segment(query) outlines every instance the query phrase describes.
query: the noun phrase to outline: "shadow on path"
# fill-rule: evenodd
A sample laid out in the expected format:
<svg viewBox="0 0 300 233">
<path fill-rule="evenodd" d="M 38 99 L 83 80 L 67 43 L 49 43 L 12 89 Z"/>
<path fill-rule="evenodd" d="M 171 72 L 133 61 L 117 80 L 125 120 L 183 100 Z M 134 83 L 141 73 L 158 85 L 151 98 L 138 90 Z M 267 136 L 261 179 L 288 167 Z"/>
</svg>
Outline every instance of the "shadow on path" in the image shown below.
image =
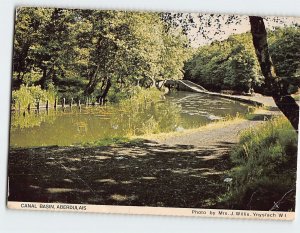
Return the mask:
<svg viewBox="0 0 300 233">
<path fill-rule="evenodd" d="M 212 148 L 203 148 L 185 145 L 168 146 L 145 140 L 137 143 L 130 143 L 116 146 L 106 147 L 81 148 L 63 147 L 51 147 L 28 149 L 11 149 L 9 157 L 9 201 L 50 202 L 85 204 L 112 205 L 151 206 L 202 208 L 221 208 L 217 205 L 217 197 L 225 192 L 227 188 L 224 183 L 225 173 L 231 166 L 227 153 L 228 149 L 232 147 L 232 143 L 220 142 Z"/>
</svg>

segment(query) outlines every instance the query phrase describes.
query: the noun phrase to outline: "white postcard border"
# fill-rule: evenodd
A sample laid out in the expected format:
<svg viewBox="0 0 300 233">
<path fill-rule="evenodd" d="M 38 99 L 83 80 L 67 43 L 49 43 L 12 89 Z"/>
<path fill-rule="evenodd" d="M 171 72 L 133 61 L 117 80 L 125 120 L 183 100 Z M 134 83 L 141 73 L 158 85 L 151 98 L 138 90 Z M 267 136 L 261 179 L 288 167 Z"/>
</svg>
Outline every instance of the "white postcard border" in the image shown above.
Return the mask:
<svg viewBox="0 0 300 233">
<path fill-rule="evenodd" d="M 82 212 L 93 213 L 102 213 L 125 214 L 157 215 L 176 216 L 208 217 L 219 218 L 249 219 L 262 220 L 278 220 L 291 221 L 295 219 L 295 212 L 269 211 L 261 211 L 239 210 L 211 209 L 185 208 L 154 207 L 140 206 L 128 206 L 106 205 L 96 205 L 56 203 L 28 202 L 22 202 L 8 201 L 6 206 L 10 209 L 24 210 L 45 211 L 75 212 L 78 213 Z"/>
</svg>

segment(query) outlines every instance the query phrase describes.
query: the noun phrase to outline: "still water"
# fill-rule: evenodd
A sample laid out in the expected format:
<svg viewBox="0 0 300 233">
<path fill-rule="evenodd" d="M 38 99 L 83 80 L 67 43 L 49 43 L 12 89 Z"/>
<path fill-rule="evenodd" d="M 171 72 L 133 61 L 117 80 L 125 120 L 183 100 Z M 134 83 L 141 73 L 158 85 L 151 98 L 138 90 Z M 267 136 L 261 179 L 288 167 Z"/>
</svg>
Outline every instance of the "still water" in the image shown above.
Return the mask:
<svg viewBox="0 0 300 233">
<path fill-rule="evenodd" d="M 82 107 L 80 111 L 78 107 L 68 108 L 64 110 L 53 110 L 36 112 L 32 112 L 24 114 L 16 112 L 12 113 L 11 122 L 10 143 L 11 147 L 30 147 L 56 145 L 64 146 L 73 145 L 94 141 L 105 138 L 148 134 L 164 132 L 179 131 L 189 128 L 195 128 L 209 123 L 227 116 L 234 116 L 238 113 L 243 114 L 247 113 L 248 109 L 247 105 L 235 101 L 202 94 L 186 92 L 177 92 L 167 95 L 166 99 L 154 104 L 138 104 L 113 105 L 102 107 Z"/>
</svg>

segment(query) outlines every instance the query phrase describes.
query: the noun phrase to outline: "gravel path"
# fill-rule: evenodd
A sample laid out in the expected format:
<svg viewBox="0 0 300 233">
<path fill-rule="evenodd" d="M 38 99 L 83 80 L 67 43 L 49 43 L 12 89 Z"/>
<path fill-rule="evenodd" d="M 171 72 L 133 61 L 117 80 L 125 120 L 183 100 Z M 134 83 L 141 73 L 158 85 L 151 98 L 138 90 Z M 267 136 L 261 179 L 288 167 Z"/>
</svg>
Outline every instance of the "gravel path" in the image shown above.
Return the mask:
<svg viewBox="0 0 300 233">
<path fill-rule="evenodd" d="M 179 136 L 173 136 L 165 139 L 155 140 L 156 142 L 168 145 L 191 145 L 199 147 L 213 147 L 223 143 L 232 144 L 237 143 L 239 138 L 238 136 L 240 132 L 248 128 L 253 127 L 257 125 L 262 123 L 263 121 L 259 120 L 255 121 L 246 120 L 242 120 L 235 123 L 224 124 L 224 126 L 222 126 L 197 132 L 192 132 L 187 134 L 183 136 L 177 135 Z"/>
</svg>

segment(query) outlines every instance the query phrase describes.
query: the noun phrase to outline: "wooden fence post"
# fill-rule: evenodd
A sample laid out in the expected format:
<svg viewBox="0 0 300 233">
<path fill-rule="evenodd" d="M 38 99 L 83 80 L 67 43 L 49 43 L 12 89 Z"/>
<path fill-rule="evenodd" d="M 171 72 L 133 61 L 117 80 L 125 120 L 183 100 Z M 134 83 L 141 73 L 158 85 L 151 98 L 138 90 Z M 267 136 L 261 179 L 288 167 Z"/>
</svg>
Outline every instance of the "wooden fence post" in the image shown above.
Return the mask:
<svg viewBox="0 0 300 233">
<path fill-rule="evenodd" d="M 70 108 L 72 108 L 73 102 L 73 98 L 71 98 L 70 104 Z"/>
<path fill-rule="evenodd" d="M 55 111 L 57 108 L 57 98 L 55 98 L 54 107 Z"/>
<path fill-rule="evenodd" d="M 99 105 L 103 105 L 103 98 L 101 96 L 99 99 Z"/>
<path fill-rule="evenodd" d="M 47 100 L 46 103 L 46 108 L 48 111 L 49 107 L 49 100 Z"/>
<path fill-rule="evenodd" d="M 40 101 L 38 99 L 37 104 L 37 106 L 36 107 L 38 112 L 40 109 Z"/>
<path fill-rule="evenodd" d="M 65 98 L 63 98 L 62 107 L 63 108 L 65 108 Z"/>
<path fill-rule="evenodd" d="M 79 110 L 81 113 L 81 102 L 79 98 L 78 103 Z"/>
</svg>

